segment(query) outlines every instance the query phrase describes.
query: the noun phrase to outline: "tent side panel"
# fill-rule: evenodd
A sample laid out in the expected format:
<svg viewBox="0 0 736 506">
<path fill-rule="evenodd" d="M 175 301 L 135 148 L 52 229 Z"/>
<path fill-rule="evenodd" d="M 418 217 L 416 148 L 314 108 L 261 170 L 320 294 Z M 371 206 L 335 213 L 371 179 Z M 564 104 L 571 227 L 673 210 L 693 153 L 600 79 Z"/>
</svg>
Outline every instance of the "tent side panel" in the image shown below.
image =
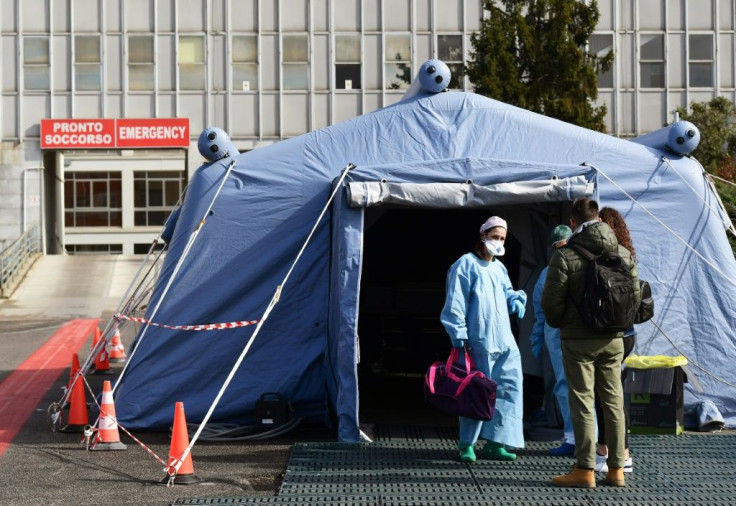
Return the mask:
<svg viewBox="0 0 736 506">
<path fill-rule="evenodd" d="M 363 210 L 350 209 L 347 204 L 346 191 L 342 188 L 336 195 L 333 206 L 332 231 L 332 255 L 331 262 L 328 331 L 328 359 L 332 368 L 334 381 L 334 399 L 338 420 L 338 439 L 343 442 L 359 442 L 357 359 L 358 354 L 357 341 L 357 329 L 360 281 L 362 258 Z"/>
</svg>

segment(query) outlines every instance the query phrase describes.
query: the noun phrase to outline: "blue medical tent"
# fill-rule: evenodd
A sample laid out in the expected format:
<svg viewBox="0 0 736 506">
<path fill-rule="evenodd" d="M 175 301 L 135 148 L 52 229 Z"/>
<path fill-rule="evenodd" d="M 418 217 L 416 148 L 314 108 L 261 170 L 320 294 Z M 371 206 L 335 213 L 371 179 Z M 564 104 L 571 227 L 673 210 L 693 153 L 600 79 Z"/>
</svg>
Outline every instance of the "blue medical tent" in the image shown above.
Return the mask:
<svg viewBox="0 0 736 506">
<path fill-rule="evenodd" d="M 641 277 L 651 282 L 656 306 L 656 318 L 638 327 L 638 355 L 686 355 L 703 392 L 687 384 L 685 402 L 689 407 L 708 399 L 717 406 L 729 426 L 736 426 L 736 309 L 736 264 L 725 233 L 731 224 L 699 162 L 664 148 L 627 141 L 554 120 L 470 92 L 421 93 L 378 111 L 243 154 L 234 153 L 200 167 L 192 177 L 181 206 L 167 227 L 168 249 L 144 316 L 155 323 L 173 326 L 261 320 L 278 288 L 281 293 L 212 415 L 211 421 L 253 423 L 254 404 L 265 393 L 276 392 L 291 401 L 295 414 L 304 421 L 336 427 L 339 441 L 360 440 L 360 364 L 379 363 L 381 357 L 366 357 L 379 323 L 391 311 L 402 322 L 402 308 L 422 309 L 423 322 L 436 321 L 441 310 L 445 273 L 452 261 L 471 248 L 480 224 L 493 213 L 503 216 L 509 222 L 506 262 L 514 285 L 530 294 L 538 273 L 547 262 L 546 236 L 554 225 L 567 222 L 571 199 L 587 195 L 619 210 L 627 219 L 637 252 Z M 212 331 L 188 331 L 145 325 L 139 330 L 127 368 L 116 387 L 116 407 L 121 424 L 130 429 L 162 429 L 170 426 L 174 403 L 183 400 L 190 424 L 203 419 L 257 325 Z M 447 336 L 423 334 L 418 325 L 414 339 L 405 341 L 407 361 L 419 356 L 432 339 L 438 356 L 450 351 Z M 516 328 L 521 343 L 527 340 L 533 319 L 531 310 Z M 411 366 L 420 371 L 429 366 L 428 356 Z M 409 335 L 416 320 L 401 328 Z"/>
</svg>

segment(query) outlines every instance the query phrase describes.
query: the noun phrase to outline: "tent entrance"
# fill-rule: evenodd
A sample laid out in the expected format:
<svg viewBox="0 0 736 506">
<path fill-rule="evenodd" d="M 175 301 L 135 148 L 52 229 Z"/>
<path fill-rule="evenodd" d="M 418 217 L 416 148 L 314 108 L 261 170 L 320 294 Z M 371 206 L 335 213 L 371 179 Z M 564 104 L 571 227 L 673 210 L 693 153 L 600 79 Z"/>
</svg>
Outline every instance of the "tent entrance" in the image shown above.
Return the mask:
<svg viewBox="0 0 736 506">
<path fill-rule="evenodd" d="M 365 208 L 365 220 L 358 328 L 360 347 L 360 360 L 358 367 L 361 421 L 371 423 L 401 420 L 432 420 L 438 413 L 428 409 L 423 400 L 422 381 L 424 371 L 434 360 L 446 358 L 450 342 L 438 318 L 444 302 L 445 277 L 448 268 L 460 255 L 473 247 L 473 228 L 488 217 L 486 211 Z"/>
<path fill-rule="evenodd" d="M 438 424 L 438 413 L 429 411 L 423 403 L 422 374 L 433 360 L 447 358 L 449 342 L 439 321 L 447 269 L 459 256 L 471 250 L 478 235 L 478 227 L 489 215 L 498 214 L 507 219 L 509 227 L 504 260 L 513 284 L 531 294 L 539 273 L 547 261 L 546 237 L 552 227 L 566 221 L 569 203 L 576 198 L 593 195 L 595 190 L 594 170 L 581 166 L 544 166 L 547 173 L 543 178 L 528 178 L 529 164 L 475 160 L 472 169 L 480 173 L 486 163 L 491 174 L 494 168 L 514 169 L 518 179 L 513 181 L 503 174 L 477 182 L 390 182 L 384 179 L 354 177 L 336 197 L 332 211 L 331 284 L 327 359 L 333 374 L 327 385 L 338 423 L 338 436 L 341 441 L 358 441 L 360 423 L 426 419 Z M 513 330 L 517 336 L 529 336 L 533 318 L 526 318 Z M 526 373 L 525 351 L 522 345 L 522 364 Z"/>
<path fill-rule="evenodd" d="M 457 423 L 453 417 L 442 418 L 442 414 L 428 407 L 423 398 L 422 387 L 424 371 L 434 360 L 445 360 L 450 349 L 450 340 L 438 318 L 444 303 L 446 274 L 450 265 L 463 254 L 473 249 L 479 226 L 491 215 L 514 216 L 506 242 L 507 254 L 502 258 L 515 287 L 523 287 L 531 297 L 533 284 L 546 261 L 546 251 L 542 240 L 535 243 L 528 238 L 536 234 L 530 229 L 538 229 L 540 236 L 566 216 L 569 202 L 492 207 L 491 209 L 434 209 L 365 207 L 363 255 L 358 326 L 360 357 L 358 368 L 360 423 L 426 423 L 452 425 Z M 530 406 L 541 404 L 544 387 L 526 380 Z M 512 318 L 512 329 L 518 341 L 520 334 L 527 340 L 533 318 L 529 317 L 520 329 Z M 525 222 L 523 231 L 515 222 Z"/>
</svg>

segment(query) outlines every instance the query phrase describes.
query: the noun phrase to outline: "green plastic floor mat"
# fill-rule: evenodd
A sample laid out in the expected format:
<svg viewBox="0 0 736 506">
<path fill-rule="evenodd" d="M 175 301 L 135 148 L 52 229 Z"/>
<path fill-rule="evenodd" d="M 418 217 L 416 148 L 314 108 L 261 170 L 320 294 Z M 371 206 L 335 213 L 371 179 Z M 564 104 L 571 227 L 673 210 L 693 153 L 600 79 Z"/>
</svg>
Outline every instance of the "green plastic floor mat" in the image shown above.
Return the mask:
<svg viewBox="0 0 736 506">
<path fill-rule="evenodd" d="M 273 497 L 189 498 L 176 500 L 175 505 L 313 504 L 356 506 L 422 505 L 429 506 L 501 505 L 505 506 L 558 505 L 590 506 L 595 505 L 736 505 L 736 435 L 732 434 L 631 436 L 631 450 L 635 472 L 625 474 L 626 488 L 608 487 L 603 482 L 604 474 L 597 474 L 597 489 L 571 489 L 552 487 L 551 477 L 567 472 L 574 461 L 568 457 L 551 457 L 547 451 L 558 443 L 529 442 L 526 448 L 517 451 L 518 459 L 512 462 L 484 461 L 468 464 L 458 462 L 454 441 L 444 439 L 376 441 L 372 443 L 297 443 L 293 448 L 278 495 Z"/>
</svg>

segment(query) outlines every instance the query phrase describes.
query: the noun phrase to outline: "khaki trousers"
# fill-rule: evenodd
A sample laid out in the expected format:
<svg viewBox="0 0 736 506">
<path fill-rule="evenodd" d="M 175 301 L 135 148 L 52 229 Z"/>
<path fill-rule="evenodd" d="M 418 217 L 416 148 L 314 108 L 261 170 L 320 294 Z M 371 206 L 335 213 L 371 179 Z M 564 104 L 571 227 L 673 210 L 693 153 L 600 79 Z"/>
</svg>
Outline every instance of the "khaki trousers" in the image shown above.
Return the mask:
<svg viewBox="0 0 736 506">
<path fill-rule="evenodd" d="M 609 451 L 608 464 L 609 468 L 622 468 L 624 463 L 625 437 L 625 419 L 621 373 L 621 363 L 624 349 L 622 337 L 611 339 L 562 339 L 563 365 L 569 388 L 569 400 L 575 440 L 575 456 L 578 467 L 591 469 L 595 467 L 596 429 L 594 401 L 596 392 L 601 402 L 606 429 L 606 442 Z"/>
</svg>

